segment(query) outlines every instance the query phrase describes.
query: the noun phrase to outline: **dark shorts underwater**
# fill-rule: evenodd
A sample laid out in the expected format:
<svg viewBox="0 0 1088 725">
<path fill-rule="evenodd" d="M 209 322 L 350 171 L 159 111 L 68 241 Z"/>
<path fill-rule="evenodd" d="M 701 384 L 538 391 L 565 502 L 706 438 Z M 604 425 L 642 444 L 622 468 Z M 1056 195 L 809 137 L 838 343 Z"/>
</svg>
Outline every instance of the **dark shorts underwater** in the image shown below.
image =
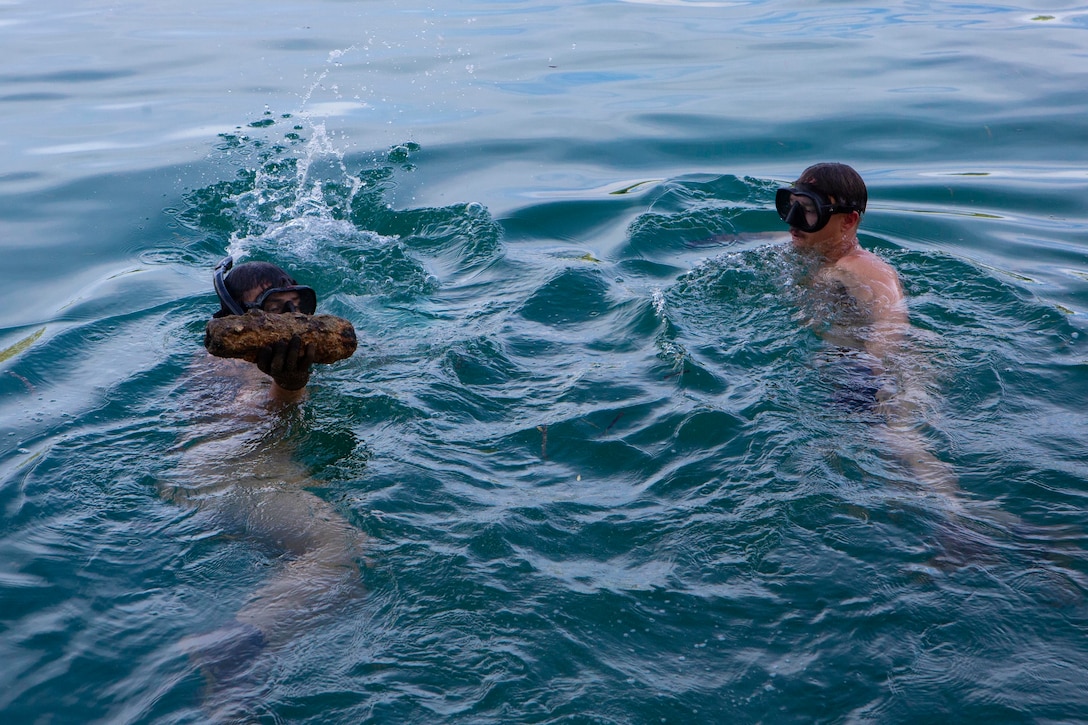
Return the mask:
<svg viewBox="0 0 1088 725">
<path fill-rule="evenodd" d="M 820 353 L 818 364 L 822 379 L 830 389 L 829 402 L 834 409 L 849 413 L 877 413 L 880 405 L 897 394 L 897 385 L 895 379 L 884 371 L 879 361 L 864 351 L 840 347 L 834 347 Z"/>
</svg>

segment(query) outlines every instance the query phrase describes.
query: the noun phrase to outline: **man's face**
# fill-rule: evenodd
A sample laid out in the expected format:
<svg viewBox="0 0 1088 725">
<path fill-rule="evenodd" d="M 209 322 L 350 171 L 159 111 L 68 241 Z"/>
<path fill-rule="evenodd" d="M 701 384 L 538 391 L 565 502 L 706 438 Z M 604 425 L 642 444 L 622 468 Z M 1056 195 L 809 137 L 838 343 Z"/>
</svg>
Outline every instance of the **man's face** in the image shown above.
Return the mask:
<svg viewBox="0 0 1088 725">
<path fill-rule="evenodd" d="M 274 314 L 300 311 L 302 301 L 300 293 L 294 290 L 280 290 L 271 293 L 261 301 L 260 307 L 265 312 Z M 248 290 L 243 297 L 243 302 L 248 306 L 258 301 L 266 290 L 270 289 L 271 285 L 267 284 L 262 286 L 255 287 Z"/>
<path fill-rule="evenodd" d="M 832 214 L 826 226 L 815 232 L 805 232 L 795 227 L 790 228 L 791 239 L 794 246 L 799 249 L 819 248 L 826 245 L 826 243 L 840 239 L 843 234 L 843 222 L 849 216 L 845 214 Z"/>
<path fill-rule="evenodd" d="M 813 232 L 805 232 L 791 225 L 790 233 L 793 246 L 798 249 L 821 249 L 839 242 L 845 237 L 850 235 L 856 225 L 857 212 L 831 214 L 827 224 L 822 228 Z M 813 201 L 807 197 L 790 195 L 791 204 L 797 201 L 805 211 L 806 221 L 809 225 L 815 224 L 818 216 Z M 837 203 L 833 196 L 827 199 L 832 204 Z"/>
</svg>

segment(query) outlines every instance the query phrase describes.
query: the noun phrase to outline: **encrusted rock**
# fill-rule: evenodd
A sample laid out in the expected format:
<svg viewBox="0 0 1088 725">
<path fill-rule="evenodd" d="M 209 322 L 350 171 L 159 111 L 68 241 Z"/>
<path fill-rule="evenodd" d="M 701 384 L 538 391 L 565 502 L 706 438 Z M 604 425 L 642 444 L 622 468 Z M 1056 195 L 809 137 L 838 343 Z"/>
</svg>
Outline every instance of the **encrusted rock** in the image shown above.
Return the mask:
<svg viewBox="0 0 1088 725">
<path fill-rule="evenodd" d="M 258 310 L 252 310 L 244 315 L 235 315 L 212 319 L 207 323 L 204 344 L 209 353 L 218 357 L 237 358 L 255 362 L 261 349 L 281 341 L 288 342 L 297 334 L 305 345 L 315 345 L 314 363 L 329 364 L 351 356 L 358 346 L 355 331 L 350 321 L 331 315 L 308 315 L 296 312 L 271 314 Z"/>
</svg>

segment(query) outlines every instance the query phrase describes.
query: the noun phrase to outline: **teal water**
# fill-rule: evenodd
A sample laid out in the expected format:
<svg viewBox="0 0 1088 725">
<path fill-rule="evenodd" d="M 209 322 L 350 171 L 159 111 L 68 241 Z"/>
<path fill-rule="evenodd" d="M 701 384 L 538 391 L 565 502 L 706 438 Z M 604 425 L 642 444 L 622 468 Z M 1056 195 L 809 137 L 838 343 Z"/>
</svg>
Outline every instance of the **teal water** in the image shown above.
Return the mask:
<svg viewBox="0 0 1088 725">
<path fill-rule="evenodd" d="M 7 259 L 0 280 L 0 716 L 15 723 L 380 722 L 1073 722 L 1088 718 L 1088 560 L 1085 537 L 1088 267 L 1088 126 L 1083 88 L 1088 8 L 1074 4 L 687 2 L 470 2 L 446 9 L 418 2 L 84 3 L 45 1 L 0 3 L 0 243 Z M 774 188 L 817 160 L 847 161 L 865 176 L 871 197 L 860 240 L 900 270 L 913 328 L 900 359 L 911 414 L 894 426 L 850 400 L 860 383 L 817 321 L 823 304 L 803 287 L 804 265 L 775 237 Z M 210 270 L 225 253 L 282 264 L 320 292 L 320 310 L 351 319 L 362 343 L 353 358 L 316 371 L 305 403 L 248 424 L 253 435 L 194 464 L 178 441 L 217 438 L 232 409 L 222 391 L 194 383 L 205 321 L 216 308 Z M 179 642 L 227 626 L 260 588 L 293 564 L 285 549 L 159 495 L 164 483 L 250 475 L 256 462 L 302 472 L 317 499 L 366 537 L 365 562 L 350 592 L 325 592 L 233 682 L 212 687 Z M 909 464 L 925 454 L 937 460 L 935 476 Z"/>
</svg>

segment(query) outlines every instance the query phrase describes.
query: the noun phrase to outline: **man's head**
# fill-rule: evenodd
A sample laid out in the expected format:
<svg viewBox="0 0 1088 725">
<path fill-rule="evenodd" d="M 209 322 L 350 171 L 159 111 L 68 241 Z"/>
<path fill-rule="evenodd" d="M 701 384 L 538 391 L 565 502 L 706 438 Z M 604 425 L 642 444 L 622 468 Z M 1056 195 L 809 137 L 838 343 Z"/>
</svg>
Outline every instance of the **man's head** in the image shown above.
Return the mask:
<svg viewBox="0 0 1088 725">
<path fill-rule="evenodd" d="M 232 257 L 227 257 L 217 265 L 214 275 L 214 285 L 222 307 L 213 317 L 242 314 L 251 309 L 260 309 L 269 313 L 298 312 L 313 314 L 316 310 L 316 294 L 312 288 L 300 285 L 281 268 L 273 264 L 265 262 L 247 262 L 234 267 Z"/>
<path fill-rule="evenodd" d="M 860 214 L 865 212 L 867 201 L 867 188 L 861 176 L 850 166 L 839 163 L 818 163 L 805 169 L 794 184 L 796 186 L 803 186 L 826 196 L 832 204 L 854 210 Z"/>
<path fill-rule="evenodd" d="M 822 247 L 832 244 L 839 246 L 856 239 L 856 230 L 867 204 L 867 192 L 864 182 L 855 170 L 846 165 L 837 163 L 821 163 L 808 167 L 791 186 L 779 189 L 776 196 L 776 206 L 781 218 L 789 225 L 794 244 L 801 247 Z"/>
</svg>

